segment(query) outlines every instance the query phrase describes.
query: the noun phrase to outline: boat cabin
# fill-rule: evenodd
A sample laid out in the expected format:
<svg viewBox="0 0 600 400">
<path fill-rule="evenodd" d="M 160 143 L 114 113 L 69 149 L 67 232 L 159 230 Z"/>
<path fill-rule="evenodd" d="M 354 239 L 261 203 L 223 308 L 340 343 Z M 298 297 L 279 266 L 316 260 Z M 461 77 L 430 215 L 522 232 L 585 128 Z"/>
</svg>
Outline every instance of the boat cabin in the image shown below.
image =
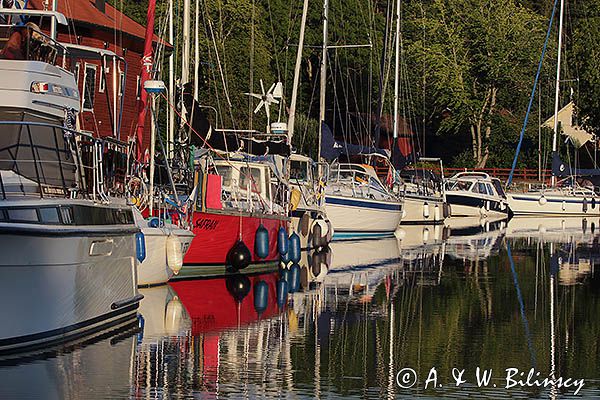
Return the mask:
<svg viewBox="0 0 600 400">
<path fill-rule="evenodd" d="M 506 198 L 506 196 L 499 179 L 490 177 L 487 173 L 469 172 L 464 172 L 455 175 L 447 180 L 446 187 L 446 191 L 453 191 L 470 192 L 470 193 L 496 197 Z"/>
</svg>

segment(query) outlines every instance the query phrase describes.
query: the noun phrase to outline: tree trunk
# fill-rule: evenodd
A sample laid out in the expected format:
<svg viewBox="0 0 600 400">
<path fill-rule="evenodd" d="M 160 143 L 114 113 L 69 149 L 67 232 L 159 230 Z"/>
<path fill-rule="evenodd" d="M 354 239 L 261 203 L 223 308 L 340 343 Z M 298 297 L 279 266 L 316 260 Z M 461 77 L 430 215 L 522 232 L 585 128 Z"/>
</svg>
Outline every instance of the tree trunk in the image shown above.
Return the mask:
<svg viewBox="0 0 600 400">
<path fill-rule="evenodd" d="M 496 98 L 498 88 L 492 86 L 491 91 L 490 105 L 489 107 L 488 114 L 485 131 L 485 135 L 484 152 L 483 156 L 479 162 L 478 168 L 485 168 L 485 166 L 489 157 L 489 143 L 491 135 L 491 131 L 492 117 L 495 110 Z"/>
</svg>

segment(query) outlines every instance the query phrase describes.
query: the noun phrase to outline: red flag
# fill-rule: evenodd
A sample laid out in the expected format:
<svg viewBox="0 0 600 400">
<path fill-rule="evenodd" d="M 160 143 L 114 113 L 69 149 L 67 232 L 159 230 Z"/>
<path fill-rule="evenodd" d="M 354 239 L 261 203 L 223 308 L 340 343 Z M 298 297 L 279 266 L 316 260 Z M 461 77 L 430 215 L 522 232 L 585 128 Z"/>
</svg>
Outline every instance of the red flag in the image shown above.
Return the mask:
<svg viewBox="0 0 600 400">
<path fill-rule="evenodd" d="M 138 121 L 136 134 L 137 154 L 137 160 L 140 161 L 143 153 L 142 144 L 145 125 L 147 101 L 148 94 L 144 89 L 144 84 L 150 77 L 152 71 L 153 61 L 153 43 L 156 0 L 149 0 L 147 15 L 147 24 L 145 36 L 145 40 L 144 53 L 141 61 L 142 65 L 140 77 L 140 99 L 138 102 Z"/>
</svg>

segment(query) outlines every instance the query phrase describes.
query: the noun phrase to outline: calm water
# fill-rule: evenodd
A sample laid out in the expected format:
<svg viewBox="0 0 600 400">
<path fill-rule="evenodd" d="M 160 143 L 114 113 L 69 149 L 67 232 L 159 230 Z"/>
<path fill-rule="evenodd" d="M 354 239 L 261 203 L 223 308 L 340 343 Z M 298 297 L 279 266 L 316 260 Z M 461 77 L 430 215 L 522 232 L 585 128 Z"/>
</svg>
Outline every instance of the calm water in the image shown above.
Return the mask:
<svg viewBox="0 0 600 400">
<path fill-rule="evenodd" d="M 302 255 L 301 291 L 290 295 L 288 305 L 280 309 L 276 301 L 277 274 L 178 282 L 166 286 L 141 290 L 145 297 L 140 308 L 144 328 L 107 334 L 78 345 L 23 360 L 0 361 L 0 399 L 239 398 L 394 398 L 409 397 L 572 398 L 577 386 L 566 387 L 558 385 L 507 387 L 507 368 L 519 369 L 513 380 L 524 379 L 531 368 L 539 382 L 553 373 L 554 378 L 585 380 L 579 396 L 600 398 L 600 285 L 598 220 L 537 218 L 471 227 L 465 220 L 445 228 L 408 227 L 397 238 L 333 243 L 329 252 Z M 260 314 L 256 312 L 253 289 L 261 280 L 268 286 L 269 300 Z M 491 370 L 492 380 L 478 388 L 476 368 Z M 460 386 L 454 380 L 460 370 L 464 370 Z"/>
</svg>

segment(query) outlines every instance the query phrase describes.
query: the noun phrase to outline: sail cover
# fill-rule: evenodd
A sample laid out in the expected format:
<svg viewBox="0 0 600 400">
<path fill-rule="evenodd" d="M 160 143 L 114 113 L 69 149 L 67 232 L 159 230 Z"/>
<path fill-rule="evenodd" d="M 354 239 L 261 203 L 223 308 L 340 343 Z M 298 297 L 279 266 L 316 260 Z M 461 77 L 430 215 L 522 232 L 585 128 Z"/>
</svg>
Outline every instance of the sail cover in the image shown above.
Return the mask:
<svg viewBox="0 0 600 400">
<path fill-rule="evenodd" d="M 273 155 L 290 156 L 291 149 L 286 136 L 278 136 L 274 135 L 270 136 L 263 135 L 265 139 L 239 134 L 235 132 L 227 132 L 213 129 L 206 115 L 200 105 L 193 97 L 190 83 L 184 86 L 183 102 L 189 116 L 190 124 L 192 128 L 190 134 L 192 145 L 228 152 L 240 152 L 260 156 L 269 154 Z"/>
<path fill-rule="evenodd" d="M 335 140 L 333 133 L 326 123 L 322 122 L 322 129 L 321 152 L 321 157 L 325 158 L 327 161 L 331 161 L 337 158 L 341 155 L 358 155 L 379 154 L 385 157 L 389 158 L 389 153 L 385 150 L 372 147 L 353 144 Z"/>
<path fill-rule="evenodd" d="M 557 152 L 553 153 L 552 166 L 552 172 L 554 176 L 562 178 L 567 177 L 574 176 L 591 177 L 596 176 L 600 176 L 600 169 L 575 169 L 568 165 L 563 162 Z"/>
</svg>

